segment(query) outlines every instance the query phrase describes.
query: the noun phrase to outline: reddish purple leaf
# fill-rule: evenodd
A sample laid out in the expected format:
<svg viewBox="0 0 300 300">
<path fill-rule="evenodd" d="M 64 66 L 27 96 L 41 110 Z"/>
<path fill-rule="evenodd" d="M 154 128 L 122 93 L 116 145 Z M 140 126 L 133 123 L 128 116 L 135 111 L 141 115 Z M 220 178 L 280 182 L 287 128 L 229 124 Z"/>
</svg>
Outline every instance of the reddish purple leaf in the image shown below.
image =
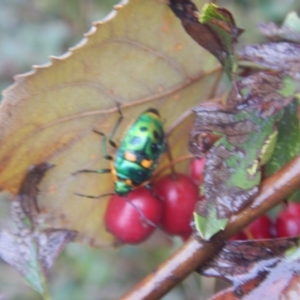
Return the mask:
<svg viewBox="0 0 300 300">
<path fill-rule="evenodd" d="M 289 293 L 294 289 L 299 287 L 298 275 L 300 271 L 299 249 L 296 248 L 297 242 L 297 238 L 291 238 L 287 239 L 280 239 L 258 240 L 240 241 L 228 242 L 219 254 L 202 268 L 198 272 L 203 275 L 216 277 L 224 279 L 232 283 L 233 288 L 224 292 L 227 298 L 223 299 L 236 299 L 230 297 L 237 297 L 237 299 L 268 299 L 272 295 L 273 299 L 281 299 L 282 292 Z M 287 253 L 287 250 L 294 252 L 291 254 Z M 215 298 L 211 298 L 215 300 L 220 298 Z"/>
</svg>

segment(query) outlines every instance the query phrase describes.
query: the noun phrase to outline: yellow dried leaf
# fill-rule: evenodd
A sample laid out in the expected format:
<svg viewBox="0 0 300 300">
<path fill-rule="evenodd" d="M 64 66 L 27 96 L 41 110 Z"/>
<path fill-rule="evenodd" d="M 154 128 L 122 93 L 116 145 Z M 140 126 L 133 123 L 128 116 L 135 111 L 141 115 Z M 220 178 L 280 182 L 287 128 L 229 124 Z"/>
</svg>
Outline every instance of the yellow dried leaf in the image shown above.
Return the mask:
<svg viewBox="0 0 300 300">
<path fill-rule="evenodd" d="M 37 164 L 44 161 L 57 165 L 48 172 L 40 186 L 39 206 L 47 216 L 49 223 L 53 226 L 79 231 L 78 240 L 97 246 L 111 245 L 114 241 L 112 236 L 105 231 L 103 218 L 108 198 L 94 199 L 78 197 L 74 193 L 97 195 L 114 191 L 111 174 L 79 174 L 73 177 L 72 173 L 82 169 L 93 169 L 108 168 L 109 164 L 101 155 L 101 137 L 94 133 L 93 128 L 109 135 L 118 117 L 116 102 L 120 103 L 124 119 L 116 135 L 116 142 L 120 142 L 120 137 L 127 125 L 149 107 L 157 107 L 163 119 L 166 131 L 177 120 L 180 115 L 201 101 L 206 100 L 218 75 L 219 67 L 215 59 L 192 40 L 182 29 L 179 19 L 175 17 L 166 4 L 158 0 L 131 0 L 121 2 L 104 22 L 96 22 L 83 41 L 62 57 L 52 57 L 50 65 L 34 66 L 33 71 L 16 77 L 16 83 L 4 92 L 4 98 L 0 106 L 0 170 L 0 187 L 13 193 L 17 191 L 30 165 Z M 174 158 L 188 153 L 186 145 L 191 124 L 191 117 L 180 124 L 172 134 L 169 141 Z M 162 164 L 167 163 L 164 158 Z"/>
</svg>

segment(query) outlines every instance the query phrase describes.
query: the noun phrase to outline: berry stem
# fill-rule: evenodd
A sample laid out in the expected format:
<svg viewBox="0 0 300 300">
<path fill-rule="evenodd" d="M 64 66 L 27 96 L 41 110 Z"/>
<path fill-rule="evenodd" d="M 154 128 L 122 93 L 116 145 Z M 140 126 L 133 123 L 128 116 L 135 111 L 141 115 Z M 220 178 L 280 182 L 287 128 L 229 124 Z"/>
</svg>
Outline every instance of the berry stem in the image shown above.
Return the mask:
<svg viewBox="0 0 300 300">
<path fill-rule="evenodd" d="M 174 160 L 161 168 L 157 171 L 155 173 L 153 177 L 157 178 L 160 177 L 161 174 L 167 169 L 171 168 L 171 166 L 176 165 L 176 164 L 186 160 L 191 160 L 195 157 L 193 155 L 189 154 L 188 155 L 184 155 L 178 158 L 175 159 L 177 160 Z"/>
<path fill-rule="evenodd" d="M 245 228 L 243 231 L 247 238 L 248 239 L 253 240 L 254 239 L 253 235 L 250 230 L 249 228 Z"/>
<path fill-rule="evenodd" d="M 166 141 L 166 148 L 167 156 L 169 160 L 170 164 L 171 175 L 173 179 L 177 179 L 177 174 L 175 168 L 174 161 L 169 145 L 168 141 Z"/>
</svg>

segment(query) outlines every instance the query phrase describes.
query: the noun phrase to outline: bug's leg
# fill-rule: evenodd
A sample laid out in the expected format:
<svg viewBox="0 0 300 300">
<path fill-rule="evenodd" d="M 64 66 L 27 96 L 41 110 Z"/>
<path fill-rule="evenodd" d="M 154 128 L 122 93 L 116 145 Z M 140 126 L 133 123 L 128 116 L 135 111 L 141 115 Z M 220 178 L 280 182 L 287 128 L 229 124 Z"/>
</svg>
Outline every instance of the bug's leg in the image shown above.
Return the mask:
<svg viewBox="0 0 300 300">
<path fill-rule="evenodd" d="M 73 193 L 76 195 L 82 197 L 88 198 L 97 199 L 108 196 L 114 195 L 116 193 L 110 193 L 102 194 L 98 196 L 94 196 L 77 193 Z"/>
<path fill-rule="evenodd" d="M 102 136 L 102 153 L 104 158 L 108 160 L 113 160 L 113 158 L 112 156 L 107 154 L 106 147 L 106 137 L 104 133 L 93 130 L 93 131 Z M 74 175 L 75 175 L 79 173 L 96 173 L 100 174 L 109 173 L 111 172 L 111 169 L 101 169 L 97 170 L 81 169 L 83 170 L 79 170 L 71 174 Z"/>
<path fill-rule="evenodd" d="M 102 153 L 104 158 L 108 160 L 113 160 L 113 158 L 112 156 L 107 154 L 106 143 L 106 136 L 104 133 L 94 130 L 92 130 L 96 133 L 102 136 Z M 96 173 L 100 174 L 109 173 L 111 172 L 111 169 L 101 169 L 97 170 L 81 169 L 83 170 L 79 170 L 71 174 L 74 175 L 75 175 L 79 173 Z"/>
<path fill-rule="evenodd" d="M 111 169 L 101 169 L 97 170 L 81 169 L 83 170 L 79 170 L 71 174 L 74 175 L 75 175 L 79 173 L 94 173 L 101 174 L 110 173 L 111 171 Z"/>
<path fill-rule="evenodd" d="M 106 142 L 106 138 L 107 138 L 105 134 L 101 132 L 94 129 L 93 132 L 94 132 L 102 136 L 102 154 L 105 159 L 109 160 L 113 160 L 113 158 L 112 156 L 107 154 Z M 85 170 L 80 170 L 73 173 L 73 175 L 79 173 L 96 173 L 100 174 L 109 173 L 112 171 L 109 169 L 91 170 L 83 169 Z M 117 147 L 115 143 L 111 140 L 115 134 L 116 128 L 120 123 L 123 117 L 123 116 L 121 112 L 119 108 L 119 110 L 120 116 L 113 130 L 111 136 L 110 134 L 109 141 L 110 145 L 116 148 Z"/>
<path fill-rule="evenodd" d="M 115 142 L 113 140 L 114 137 L 116 132 L 124 117 L 121 110 L 120 105 L 120 103 L 117 103 L 117 107 L 119 115 L 119 117 L 109 137 L 109 143 L 112 147 L 117 148 L 117 146 Z"/>
<path fill-rule="evenodd" d="M 99 174 L 110 173 L 111 171 L 111 169 L 104 169 L 94 170 L 82 169 L 84 170 L 80 170 L 72 174 L 73 175 L 75 175 L 79 173 L 95 173 Z M 102 197 L 114 195 L 116 193 L 110 193 L 102 194 L 98 196 L 94 196 L 83 194 L 77 193 L 73 193 L 76 195 L 82 197 L 96 199 L 102 198 Z"/>
<path fill-rule="evenodd" d="M 117 102 L 117 107 L 119 115 L 119 117 L 109 137 L 109 143 L 112 147 L 117 148 L 117 147 L 116 143 L 112 140 L 123 118 L 123 116 L 122 112 L 120 108 L 120 104 L 118 103 Z M 105 134 L 101 132 L 94 129 L 93 132 L 94 132 L 102 136 L 102 154 L 105 159 L 109 160 L 113 160 L 112 156 L 107 154 L 106 141 L 107 138 Z M 99 174 L 110 173 L 112 169 L 103 169 L 97 170 L 81 169 L 71 174 L 75 175 L 79 173 L 95 173 Z"/>
<path fill-rule="evenodd" d="M 118 147 L 116 143 L 113 140 L 114 137 L 116 132 L 124 117 L 120 108 L 120 104 L 118 103 L 117 102 L 118 114 L 119 112 L 119 117 L 111 132 L 111 133 L 108 139 L 109 144 L 113 147 L 116 148 Z M 92 130 L 96 133 L 102 136 L 104 141 L 103 142 L 104 145 L 106 145 L 106 135 L 103 133 L 96 130 Z M 107 151 L 103 152 L 106 153 L 106 152 Z M 103 145 L 102 147 L 104 147 Z"/>
<path fill-rule="evenodd" d="M 103 133 L 96 130 L 94 130 L 92 131 L 102 136 L 102 154 L 105 159 L 109 160 L 113 160 L 113 157 L 112 156 L 107 154 L 106 141 L 106 135 Z"/>
</svg>

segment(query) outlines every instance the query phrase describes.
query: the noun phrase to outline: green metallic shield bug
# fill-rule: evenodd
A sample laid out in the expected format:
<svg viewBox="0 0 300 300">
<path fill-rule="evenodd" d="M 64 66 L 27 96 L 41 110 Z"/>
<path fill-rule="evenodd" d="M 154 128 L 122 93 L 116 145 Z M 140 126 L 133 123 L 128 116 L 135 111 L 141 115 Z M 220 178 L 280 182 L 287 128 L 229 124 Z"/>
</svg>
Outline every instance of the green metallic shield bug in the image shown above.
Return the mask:
<svg viewBox="0 0 300 300">
<path fill-rule="evenodd" d="M 165 148 L 165 138 L 161 118 L 157 110 L 153 108 L 150 108 L 140 115 L 138 119 L 131 125 L 125 134 L 112 162 L 111 169 L 115 184 L 115 192 L 120 195 L 125 195 L 136 187 L 147 184 L 149 182 L 156 167 L 160 156 Z"/>
<path fill-rule="evenodd" d="M 165 137 L 161 118 L 157 109 L 151 108 L 142 113 L 134 122 L 125 133 L 118 148 L 116 144 L 112 139 L 122 120 L 123 116 L 119 106 L 118 107 L 120 116 L 108 139 L 110 145 L 117 149 L 114 157 L 107 154 L 106 145 L 107 138 L 105 134 L 96 130 L 93 131 L 102 136 L 102 153 L 104 158 L 111 161 L 111 165 L 109 169 L 90 170 L 86 169 L 80 170 L 72 174 L 85 173 L 96 173 L 101 174 L 108 173 L 112 173 L 115 186 L 115 193 L 121 196 L 125 196 L 131 191 L 140 186 L 146 185 L 151 181 L 152 174 L 156 167 L 161 154 L 165 149 Z M 98 196 L 93 196 L 76 193 L 76 195 L 91 198 L 100 198 L 105 196 L 112 195 L 112 193 L 103 194 Z"/>
</svg>

